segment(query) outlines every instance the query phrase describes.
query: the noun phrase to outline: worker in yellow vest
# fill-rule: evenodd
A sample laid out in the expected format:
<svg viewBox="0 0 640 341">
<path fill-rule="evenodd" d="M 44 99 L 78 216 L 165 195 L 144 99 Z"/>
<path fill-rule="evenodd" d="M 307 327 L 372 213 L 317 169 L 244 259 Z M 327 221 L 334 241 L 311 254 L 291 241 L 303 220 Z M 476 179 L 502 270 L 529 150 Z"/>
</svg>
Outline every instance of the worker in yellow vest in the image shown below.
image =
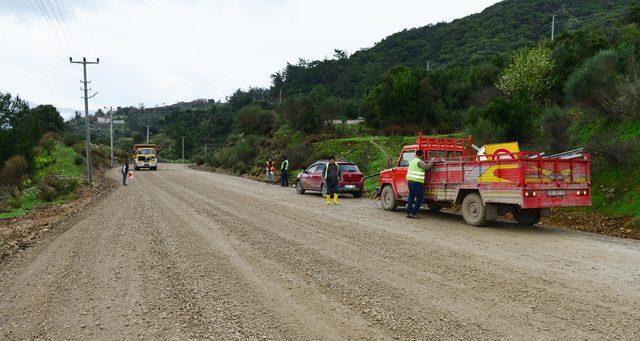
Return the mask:
<svg viewBox="0 0 640 341">
<path fill-rule="evenodd" d="M 407 218 L 420 219 L 419 212 L 423 202 L 425 194 L 424 184 L 426 175 L 426 171 L 432 168 L 435 161 L 432 159 L 428 164 L 423 160 L 424 156 L 424 152 L 421 150 L 417 150 L 414 158 L 410 162 L 407 171 L 406 179 L 408 184 L 409 194 L 407 203 L 406 216 Z"/>
</svg>

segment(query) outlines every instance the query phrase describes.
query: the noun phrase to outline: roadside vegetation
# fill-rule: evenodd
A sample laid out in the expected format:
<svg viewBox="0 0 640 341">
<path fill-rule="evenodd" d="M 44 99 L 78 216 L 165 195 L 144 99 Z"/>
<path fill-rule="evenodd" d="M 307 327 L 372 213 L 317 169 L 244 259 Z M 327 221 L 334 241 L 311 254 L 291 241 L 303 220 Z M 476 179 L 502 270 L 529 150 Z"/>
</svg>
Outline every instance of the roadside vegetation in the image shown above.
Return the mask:
<svg viewBox="0 0 640 341">
<path fill-rule="evenodd" d="M 21 98 L 0 93 L 0 118 L 3 123 L 0 132 L 0 165 L 0 219 L 19 217 L 40 206 L 63 203 L 75 199 L 84 188 L 86 165 L 84 154 L 84 144 L 78 135 L 73 133 L 55 108 L 50 105 L 41 105 L 31 109 Z M 93 153 L 94 167 L 100 168 L 107 165 L 108 150 L 98 145 L 93 145 Z"/>
<path fill-rule="evenodd" d="M 480 13 L 451 22 L 398 32 L 372 47 L 350 54 L 336 49 L 333 58 L 315 61 L 301 60 L 273 73 L 271 87 L 240 89 L 224 100 L 205 99 L 152 108 L 120 107 L 114 109 L 114 117 L 127 121 L 116 141 L 125 151 L 134 143 L 145 141 L 146 125 L 151 126 L 151 141 L 159 146 L 161 161 L 182 159 L 183 141 L 185 158 L 197 164 L 241 174 L 262 176 L 264 163 L 270 156 L 278 163 L 285 154 L 290 160 L 291 176 L 315 160 L 333 154 L 357 162 L 368 176 L 385 167 L 388 156 L 395 159 L 399 147 L 406 142 L 412 142 L 419 131 L 429 135 L 474 135 L 477 144 L 518 140 L 523 148 L 553 153 L 582 147 L 593 156 L 593 210 L 612 216 L 640 216 L 640 188 L 636 182 L 619 180 L 638 176 L 640 131 L 640 82 L 640 6 L 626 1 L 585 1 L 565 6 L 557 18 L 562 24 L 553 42 L 548 37 L 548 14 L 557 10 L 556 1 L 508 0 L 490 7 Z M 361 124 L 345 124 L 353 119 L 363 119 Z M 367 181 L 367 189 L 373 188 L 376 178 Z M 79 118 L 68 123 L 80 127 L 82 122 Z M 96 122 L 106 115 L 98 112 Z M 98 139 L 107 137 L 103 131 Z"/>
</svg>

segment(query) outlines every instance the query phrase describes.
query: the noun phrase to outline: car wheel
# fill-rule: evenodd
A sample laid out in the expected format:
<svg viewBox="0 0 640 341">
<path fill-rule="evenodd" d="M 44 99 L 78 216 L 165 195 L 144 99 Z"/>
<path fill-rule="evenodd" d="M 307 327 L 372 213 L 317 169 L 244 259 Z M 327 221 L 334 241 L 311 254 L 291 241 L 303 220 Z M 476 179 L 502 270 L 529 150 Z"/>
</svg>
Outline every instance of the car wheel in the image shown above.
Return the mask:
<svg viewBox="0 0 640 341">
<path fill-rule="evenodd" d="M 325 183 L 322 183 L 321 188 L 321 192 L 323 197 L 326 197 L 327 193 L 327 187 Z"/>
<path fill-rule="evenodd" d="M 388 185 L 382 189 L 381 196 L 381 203 L 383 208 L 388 211 L 396 211 L 398 206 L 398 203 L 395 197 L 395 194 L 393 190 L 392 186 Z"/>
<path fill-rule="evenodd" d="M 521 209 L 520 207 L 516 207 L 513 211 L 513 215 L 516 220 L 519 224 L 526 225 L 533 225 L 539 222 L 540 218 L 540 209 Z"/>
<path fill-rule="evenodd" d="M 295 187 L 298 194 L 303 194 L 305 193 L 305 189 L 302 186 L 301 181 L 298 180 Z"/>
<path fill-rule="evenodd" d="M 470 225 L 478 227 L 486 224 L 486 208 L 484 203 L 481 197 L 478 193 L 469 193 L 464 199 L 462 205 L 462 215 L 466 223 Z"/>
<path fill-rule="evenodd" d="M 440 205 L 432 202 L 428 202 L 427 204 L 428 210 L 432 212 L 437 212 L 441 210 L 444 207 Z"/>
<path fill-rule="evenodd" d="M 361 198 L 363 194 L 362 191 L 357 191 L 359 192 L 354 192 L 353 194 L 354 198 Z"/>
</svg>

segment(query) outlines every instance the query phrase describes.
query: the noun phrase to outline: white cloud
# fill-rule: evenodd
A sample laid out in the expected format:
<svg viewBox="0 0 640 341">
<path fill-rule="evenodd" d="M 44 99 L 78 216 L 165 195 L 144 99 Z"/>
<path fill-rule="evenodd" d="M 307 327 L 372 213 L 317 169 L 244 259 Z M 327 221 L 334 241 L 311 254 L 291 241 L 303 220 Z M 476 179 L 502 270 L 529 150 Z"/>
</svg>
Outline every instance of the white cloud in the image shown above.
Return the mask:
<svg viewBox="0 0 640 341">
<path fill-rule="evenodd" d="M 445 6 L 440 1 L 399 0 L 395 1 L 369 0 L 329 0 L 321 1 L 279 0 L 207 1 L 203 0 L 171 1 L 148 0 L 72 1 L 58 0 L 67 10 L 66 20 L 72 37 L 80 53 L 90 59 L 100 56 L 100 64 L 88 66 L 89 78 L 93 81 L 92 87 L 100 92 L 91 102 L 92 107 L 135 105 L 141 102 L 148 106 L 198 98 L 222 99 L 238 88 L 269 85 L 271 73 L 281 69 L 289 62 L 295 63 L 299 58 L 321 59 L 332 55 L 334 48 L 346 50 L 351 53 L 363 47 L 369 47 L 386 36 L 400 30 L 453 19 L 477 12 L 498 1 L 494 0 L 449 0 Z M 82 66 L 68 64 L 67 53 L 61 52 L 47 23 L 29 7 L 29 2 L 37 6 L 38 0 L 26 0 L 0 4 L 0 30 L 3 34 L 3 48 L 0 52 L 0 91 L 15 92 L 35 103 L 51 103 L 59 107 L 82 108 L 79 78 Z M 48 5 L 47 1 L 39 0 L 43 7 Z"/>
</svg>

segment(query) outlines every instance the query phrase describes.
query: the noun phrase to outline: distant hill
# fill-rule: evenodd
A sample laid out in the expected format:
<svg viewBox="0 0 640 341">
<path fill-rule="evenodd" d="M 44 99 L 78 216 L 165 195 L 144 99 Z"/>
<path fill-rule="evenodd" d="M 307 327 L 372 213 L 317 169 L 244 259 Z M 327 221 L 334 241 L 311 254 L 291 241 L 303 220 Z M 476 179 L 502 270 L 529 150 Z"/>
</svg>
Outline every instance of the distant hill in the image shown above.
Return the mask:
<svg viewBox="0 0 640 341">
<path fill-rule="evenodd" d="M 556 14 L 556 35 L 566 30 L 575 29 L 595 25 L 600 26 L 609 24 L 620 20 L 629 4 L 635 2 L 627 0 L 506 0 L 489 7 L 481 12 L 447 23 L 441 23 L 402 31 L 387 37 L 371 48 L 358 51 L 348 57 L 337 53 L 335 59 L 321 61 L 303 62 L 293 65 L 288 65 L 283 74 L 283 90 L 289 94 L 308 92 L 314 85 L 321 84 L 327 86 L 334 94 L 343 97 L 358 97 L 365 90 L 369 88 L 383 71 L 395 66 L 401 65 L 437 68 L 454 64 L 480 64 L 492 62 L 499 64 L 504 62 L 494 59 L 509 55 L 514 50 L 537 42 L 544 37 L 550 37 L 552 14 Z"/>
</svg>

